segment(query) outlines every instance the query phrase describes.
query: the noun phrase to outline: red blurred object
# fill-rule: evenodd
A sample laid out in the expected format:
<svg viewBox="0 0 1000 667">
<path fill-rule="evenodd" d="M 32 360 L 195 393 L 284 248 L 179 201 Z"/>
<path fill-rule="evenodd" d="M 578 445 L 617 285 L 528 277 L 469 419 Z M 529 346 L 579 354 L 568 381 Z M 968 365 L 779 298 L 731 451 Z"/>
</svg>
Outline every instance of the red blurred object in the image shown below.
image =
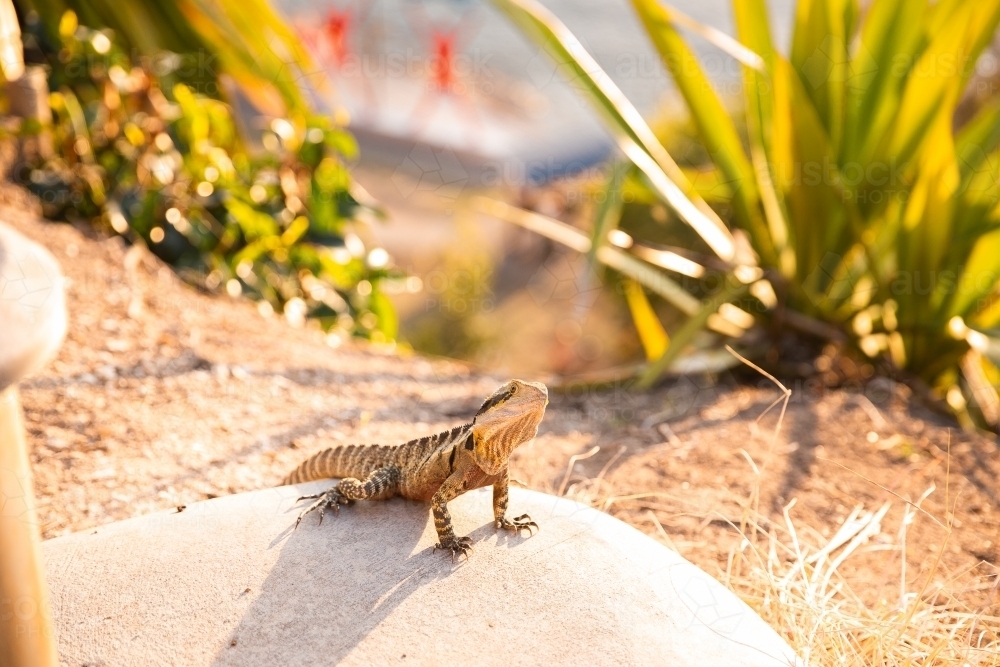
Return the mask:
<svg viewBox="0 0 1000 667">
<path fill-rule="evenodd" d="M 435 31 L 432 35 L 433 45 L 432 49 L 431 78 L 436 89 L 441 92 L 453 92 L 456 83 L 455 60 L 455 42 L 456 36 L 455 32 L 441 33 Z"/>
<path fill-rule="evenodd" d="M 344 11 L 330 10 L 323 28 L 327 38 L 327 45 L 330 50 L 330 56 L 334 64 L 339 67 L 344 64 L 348 52 L 347 45 L 347 40 L 350 24 L 350 11 Z"/>
</svg>

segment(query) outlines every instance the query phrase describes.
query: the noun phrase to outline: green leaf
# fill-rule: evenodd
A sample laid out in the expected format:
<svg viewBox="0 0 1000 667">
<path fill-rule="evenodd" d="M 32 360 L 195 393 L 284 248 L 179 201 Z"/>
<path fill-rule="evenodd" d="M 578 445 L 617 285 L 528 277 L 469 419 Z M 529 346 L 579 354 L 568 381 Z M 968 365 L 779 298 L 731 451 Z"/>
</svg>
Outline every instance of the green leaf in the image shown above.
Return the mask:
<svg viewBox="0 0 1000 667">
<path fill-rule="evenodd" d="M 964 259 L 961 272 L 953 290 L 954 295 L 943 317 L 947 319 L 957 315 L 970 319 L 970 323 L 985 328 L 996 327 L 1000 321 L 1000 311 L 992 307 L 991 295 L 995 294 L 1000 283 L 1000 231 L 993 231 L 983 235 L 977 239 L 971 251 Z M 969 317 L 970 313 L 977 314 L 973 319 Z"/>
<path fill-rule="evenodd" d="M 846 111 L 844 160 L 870 160 L 875 143 L 885 134 L 899 105 L 904 84 L 924 39 L 924 16 L 927 12 L 928 0 L 881 0 L 871 5 L 862 28 L 858 45 L 851 58 L 847 91 L 848 101 Z"/>
<path fill-rule="evenodd" d="M 281 234 L 280 239 L 281 243 L 286 246 L 293 246 L 308 231 L 310 224 L 308 218 L 304 216 L 297 216 L 285 231 Z"/>
<path fill-rule="evenodd" d="M 965 184 L 976 173 L 987 160 L 987 156 L 1000 146 L 1000 98 L 994 98 L 982 106 L 975 115 L 960 131 L 956 137 L 955 143 L 956 153 L 959 159 L 959 165 Z"/>
<path fill-rule="evenodd" d="M 648 366 L 641 377 L 638 383 L 640 387 L 648 387 L 655 383 L 693 340 L 698 333 L 703 330 L 709 318 L 718 311 L 719 307 L 738 298 L 748 290 L 749 286 L 743 283 L 731 274 L 726 274 L 724 286 L 709 299 L 701 305 L 697 313 L 686 320 L 679 330 L 675 332 L 665 352 Z"/>
<path fill-rule="evenodd" d="M 569 78 L 576 83 L 588 94 L 614 134 L 622 151 L 646 176 L 655 190 L 705 241 L 720 258 L 729 262 L 736 257 L 736 248 L 732 235 L 714 212 L 697 194 L 686 180 L 680 169 L 659 142 L 646 122 L 635 108 L 573 35 L 551 12 L 534 0 L 492 0 L 496 5 L 552 56 Z"/>
<path fill-rule="evenodd" d="M 588 253 L 588 259 L 592 269 L 596 262 L 595 251 L 606 242 L 608 232 L 617 228 L 621 215 L 623 204 L 622 190 L 629 168 L 626 163 L 617 162 L 612 167 L 608 181 L 601 193 L 603 197 L 599 204 L 595 213 L 590 240 L 590 249 Z"/>
<path fill-rule="evenodd" d="M 57 27 L 66 10 L 73 10 L 83 25 L 112 28 L 116 38 L 127 50 L 148 58 L 160 57 L 164 51 L 185 55 L 185 64 L 170 76 L 204 91 L 209 84 L 216 85 L 222 73 L 231 76 L 260 109 L 275 116 L 290 112 L 305 113 L 310 109 L 298 85 L 305 75 L 318 72 L 296 36 L 266 0 L 179 0 L 175 2 L 147 0 L 16 0 L 23 13 L 36 11 L 53 40 L 58 39 Z M 325 81 L 314 76 L 310 83 L 320 88 L 327 86 Z"/>
<path fill-rule="evenodd" d="M 632 0 L 632 4 L 688 106 L 693 120 L 714 164 L 721 170 L 733 194 L 733 203 L 742 224 L 753 236 L 757 247 L 766 263 L 775 264 L 776 256 L 760 208 L 759 194 L 754 170 L 744 151 L 739 135 L 734 124 L 700 65 L 694 53 L 676 30 L 671 12 L 655 0 Z"/>
<path fill-rule="evenodd" d="M 835 150 L 821 119 L 802 81 L 790 69 L 786 61 L 776 56 L 775 63 L 779 78 L 788 84 L 787 97 L 781 102 L 788 106 L 780 113 L 790 113 L 789 142 L 787 150 L 775 151 L 775 166 L 776 174 L 786 193 L 786 202 L 791 229 L 791 240 L 795 250 L 795 264 L 800 278 L 811 274 L 828 252 L 843 255 L 853 242 L 849 235 L 850 227 L 844 197 L 837 187 L 841 181 L 834 156 Z M 817 213 L 822 215 L 822 224 L 816 224 Z"/>
<path fill-rule="evenodd" d="M 328 146 L 335 150 L 347 160 L 353 160 L 357 158 L 359 154 L 359 150 L 357 142 L 353 135 L 346 131 L 338 129 L 327 131 L 325 141 Z"/>
<path fill-rule="evenodd" d="M 268 237 L 275 237 L 276 241 L 280 230 L 276 222 L 271 216 L 256 210 L 247 203 L 231 197 L 226 203 L 226 209 L 238 224 L 247 240 L 251 242 Z"/>
<path fill-rule="evenodd" d="M 635 281 L 626 279 L 624 286 L 626 299 L 637 332 L 649 361 L 659 358 L 665 352 L 669 342 L 669 338 L 653 309 L 641 286 Z"/>
<path fill-rule="evenodd" d="M 718 168 L 713 165 L 703 167 L 695 168 L 682 168 L 682 171 L 695 191 L 707 202 L 713 204 L 729 204 L 734 198 L 732 186 Z M 653 205 L 660 203 L 661 199 L 648 183 L 641 172 L 635 168 L 631 169 L 621 187 L 621 195 L 626 202 L 637 204 Z"/>
<path fill-rule="evenodd" d="M 797 6 L 794 34 L 790 61 L 801 79 L 803 89 L 815 108 L 832 146 L 839 148 L 843 130 L 845 87 L 849 72 L 849 45 L 854 18 L 857 13 L 856 0 L 801 0 Z M 833 155 L 839 157 L 839 151 Z"/>
<path fill-rule="evenodd" d="M 953 108 L 961 92 L 963 84 L 986 42 L 986 38 L 994 33 L 1000 18 L 1000 0 L 966 0 L 945 16 L 931 30 L 929 43 L 915 64 L 903 90 L 901 103 L 892 125 L 875 156 L 877 160 L 887 164 L 890 158 L 905 166 L 916 154 L 943 108 Z"/>
<path fill-rule="evenodd" d="M 795 254 L 791 247 L 788 215 L 780 193 L 775 168 L 777 164 L 790 165 L 793 161 L 790 149 L 790 108 L 778 101 L 778 97 L 789 90 L 788 68 L 777 64 L 772 41 L 766 6 L 763 0 L 733 0 L 733 10 L 739 39 L 761 57 L 765 65 L 764 73 L 748 66 L 743 68 L 744 94 L 751 161 L 760 191 L 760 198 L 769 233 L 770 251 L 762 250 L 761 254 L 770 256 L 779 271 L 786 279 L 794 279 L 796 273 Z"/>
<path fill-rule="evenodd" d="M 255 241 L 249 244 L 233 256 L 230 268 L 234 271 L 243 261 L 257 262 L 265 255 L 277 249 L 281 244 L 279 237 L 270 236 Z"/>
<path fill-rule="evenodd" d="M 382 332 L 388 340 L 394 340 L 398 333 L 398 321 L 394 307 L 388 297 L 380 291 L 373 291 L 369 300 L 369 306 L 371 310 L 378 318 L 378 330 Z"/>
<path fill-rule="evenodd" d="M 316 72 L 307 53 L 295 34 L 274 11 L 266 0 L 179 0 L 178 6 L 188 21 L 198 32 L 204 41 L 215 49 L 224 70 L 234 78 L 253 101 L 262 109 L 274 115 L 278 115 L 292 111 L 306 112 L 309 107 L 298 84 L 308 74 Z M 313 84 L 323 88 L 324 82 L 313 77 Z"/>
<path fill-rule="evenodd" d="M 599 261 L 608 266 L 631 278 L 659 296 L 686 315 L 691 316 L 699 312 L 700 307 L 698 299 L 685 290 L 682 286 L 665 274 L 662 270 L 655 268 L 625 252 L 608 246 L 604 246 L 598 249 L 596 256 Z"/>
</svg>

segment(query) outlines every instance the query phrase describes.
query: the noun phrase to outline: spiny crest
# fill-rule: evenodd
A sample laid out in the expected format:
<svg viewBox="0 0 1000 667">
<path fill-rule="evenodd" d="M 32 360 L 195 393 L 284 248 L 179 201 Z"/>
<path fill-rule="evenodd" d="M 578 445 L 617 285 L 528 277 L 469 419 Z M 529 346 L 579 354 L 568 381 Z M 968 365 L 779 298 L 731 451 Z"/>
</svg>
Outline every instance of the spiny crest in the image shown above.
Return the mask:
<svg viewBox="0 0 1000 667">
<path fill-rule="evenodd" d="M 502 386 L 486 399 L 476 415 L 477 418 L 492 409 L 506 402 L 512 395 L 511 382 Z"/>
</svg>

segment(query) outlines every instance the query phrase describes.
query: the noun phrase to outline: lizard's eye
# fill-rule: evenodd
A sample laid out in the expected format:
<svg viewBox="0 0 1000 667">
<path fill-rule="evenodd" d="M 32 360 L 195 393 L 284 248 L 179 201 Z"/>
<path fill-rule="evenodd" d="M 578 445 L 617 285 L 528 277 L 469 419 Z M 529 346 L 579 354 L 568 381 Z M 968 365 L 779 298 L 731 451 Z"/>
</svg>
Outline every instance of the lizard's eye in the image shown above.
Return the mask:
<svg viewBox="0 0 1000 667">
<path fill-rule="evenodd" d="M 516 393 L 518 388 L 518 387 L 515 383 L 510 390 L 510 394 L 512 395 Z"/>
</svg>

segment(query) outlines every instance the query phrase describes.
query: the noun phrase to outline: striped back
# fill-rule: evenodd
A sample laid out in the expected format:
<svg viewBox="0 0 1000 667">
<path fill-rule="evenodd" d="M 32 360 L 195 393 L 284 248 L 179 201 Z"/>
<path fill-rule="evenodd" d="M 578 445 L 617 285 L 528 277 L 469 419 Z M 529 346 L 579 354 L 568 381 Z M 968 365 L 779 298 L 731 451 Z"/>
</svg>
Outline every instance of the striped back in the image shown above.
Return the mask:
<svg viewBox="0 0 1000 667">
<path fill-rule="evenodd" d="M 472 424 L 466 424 L 437 434 L 412 440 L 399 445 L 355 444 L 334 446 L 320 452 L 307 459 L 284 479 L 283 484 L 293 484 L 321 479 L 350 477 L 363 479 L 376 469 L 391 465 L 397 466 L 403 470 L 415 470 L 438 449 L 449 446 L 455 441 L 467 437 Z"/>
</svg>

